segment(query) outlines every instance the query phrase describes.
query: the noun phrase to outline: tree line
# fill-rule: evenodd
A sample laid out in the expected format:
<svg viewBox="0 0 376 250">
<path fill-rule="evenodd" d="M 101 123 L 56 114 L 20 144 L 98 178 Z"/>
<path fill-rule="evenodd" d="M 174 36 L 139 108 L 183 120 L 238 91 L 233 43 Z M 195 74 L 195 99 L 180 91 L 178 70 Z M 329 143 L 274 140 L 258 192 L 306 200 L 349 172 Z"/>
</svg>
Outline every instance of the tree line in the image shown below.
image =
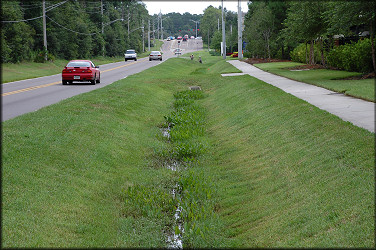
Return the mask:
<svg viewBox="0 0 376 250">
<path fill-rule="evenodd" d="M 246 44 L 244 57 L 291 59 L 312 64 L 318 63 L 345 69 L 365 72 L 375 69 L 375 1 L 319 1 L 255 0 L 248 3 L 248 9 L 244 19 L 243 40 Z M 47 0 L 46 4 L 48 56 L 51 60 L 55 57 L 67 59 L 100 56 L 121 56 L 127 48 L 132 48 L 141 53 L 147 45 L 147 33 L 150 21 L 151 39 L 171 36 L 196 35 L 196 23 L 199 30 L 197 33 L 211 49 L 219 50 L 222 39 L 222 9 L 218 1 L 219 8 L 208 6 L 202 15 L 171 13 L 164 15 L 149 15 L 144 3 L 134 0 L 119 1 L 103 0 Z M 2 62 L 43 61 L 45 50 L 43 46 L 42 0 L 23 1 L 19 0 L 8 0 L 1 3 L 2 17 L 1 39 L 2 51 Z M 238 46 L 237 13 L 224 9 L 227 52 L 237 51 Z"/>
<path fill-rule="evenodd" d="M 309 64 L 320 64 L 349 70 L 365 72 L 375 71 L 375 30 L 376 2 L 367 0 L 363 1 L 314 1 L 266 0 L 253 0 L 248 3 L 248 9 L 244 19 L 243 41 L 246 42 L 244 57 L 264 58 L 268 60 L 272 58 L 289 59 Z M 218 26 L 217 19 L 221 20 L 221 8 L 209 6 L 204 12 L 201 22 L 202 39 L 213 49 L 220 50 L 220 44 L 222 40 L 221 21 Z M 228 51 L 237 50 L 237 13 L 227 11 L 224 7 L 226 23 L 226 45 L 232 44 L 232 47 L 227 46 Z M 229 32 L 232 24 L 232 34 Z"/>
<path fill-rule="evenodd" d="M 339 67 L 347 70 L 362 71 L 375 71 L 375 25 L 376 1 L 295 1 L 281 0 L 277 1 L 267 0 L 256 0 L 249 4 L 249 9 L 246 15 L 244 37 L 247 42 L 248 57 L 292 59 L 309 64 L 319 64 Z M 360 65 L 355 65 L 357 60 L 362 61 Z M 353 55 L 358 55 L 355 59 Z"/>
<path fill-rule="evenodd" d="M 78 58 L 86 58 L 96 56 L 121 56 L 128 47 L 141 51 L 144 46 L 143 32 L 148 28 L 148 22 L 151 18 L 144 4 L 138 1 L 124 1 L 66 0 L 50 0 L 45 2 L 46 10 L 47 51 L 50 59 L 55 57 L 67 59 Z M 17 0 L 11 1 L 2 1 L 1 7 L 2 15 L 1 39 L 2 51 L 2 63 L 10 62 L 14 63 L 24 61 L 43 60 L 45 50 L 43 41 L 42 0 L 35 0 L 25 1 Z"/>
</svg>

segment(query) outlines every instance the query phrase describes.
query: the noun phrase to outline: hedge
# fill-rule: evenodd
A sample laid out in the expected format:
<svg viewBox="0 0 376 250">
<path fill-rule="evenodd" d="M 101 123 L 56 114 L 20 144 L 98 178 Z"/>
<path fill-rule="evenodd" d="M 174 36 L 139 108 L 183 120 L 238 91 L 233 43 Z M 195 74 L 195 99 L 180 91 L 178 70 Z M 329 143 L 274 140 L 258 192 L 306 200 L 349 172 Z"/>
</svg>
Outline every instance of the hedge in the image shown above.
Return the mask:
<svg viewBox="0 0 376 250">
<path fill-rule="evenodd" d="M 366 38 L 358 41 L 359 42 L 353 42 L 349 44 L 342 45 L 334 48 L 327 54 L 327 61 L 330 66 L 348 71 L 353 71 L 357 72 L 368 73 L 373 71 L 372 57 L 371 50 L 371 43 L 370 39 Z"/>
<path fill-rule="evenodd" d="M 369 38 L 365 38 L 358 41 L 343 45 L 333 47 L 329 52 L 324 52 L 326 60 L 326 65 L 332 67 L 348 71 L 368 73 L 373 71 L 372 57 L 371 50 L 371 42 Z M 299 44 L 290 54 L 292 62 L 293 61 L 304 63 L 306 63 L 306 49 L 305 44 Z M 320 48 L 318 44 L 314 44 L 315 56 L 315 64 L 322 64 L 321 59 Z M 307 48 L 309 52 L 310 45 L 308 43 Z"/>
</svg>

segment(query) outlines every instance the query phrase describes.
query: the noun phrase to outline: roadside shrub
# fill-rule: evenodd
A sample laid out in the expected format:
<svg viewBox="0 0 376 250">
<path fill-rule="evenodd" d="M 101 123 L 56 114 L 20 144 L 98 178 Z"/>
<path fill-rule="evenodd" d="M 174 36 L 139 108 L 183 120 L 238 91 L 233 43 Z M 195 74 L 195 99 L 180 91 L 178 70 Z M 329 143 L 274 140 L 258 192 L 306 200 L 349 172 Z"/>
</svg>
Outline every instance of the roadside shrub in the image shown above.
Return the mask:
<svg viewBox="0 0 376 250">
<path fill-rule="evenodd" d="M 310 49 L 310 44 L 307 44 L 307 48 L 305 43 L 301 43 L 303 44 L 299 44 L 294 50 L 290 52 L 290 56 L 292 61 L 304 63 L 309 63 L 306 61 L 309 57 Z M 318 44 L 314 44 L 314 55 L 315 63 L 321 63 L 321 57 L 320 48 Z M 306 56 L 306 52 L 307 54 L 307 59 Z M 306 50 L 306 48 L 307 49 L 307 53 Z"/>
<path fill-rule="evenodd" d="M 47 58 L 48 61 L 52 61 L 52 63 L 55 59 L 55 56 L 50 53 L 45 52 L 47 51 L 45 50 L 42 50 L 38 51 L 36 55 L 34 57 L 34 62 L 40 63 L 44 63 L 45 62 L 44 57 L 45 59 L 45 55 L 47 53 Z"/>
<path fill-rule="evenodd" d="M 244 52 L 243 55 L 244 58 L 251 58 L 252 57 L 251 52 L 247 51 L 248 52 Z"/>
<path fill-rule="evenodd" d="M 327 61 L 328 65 L 341 69 L 348 71 L 353 71 L 357 72 L 368 73 L 373 71 L 372 59 L 371 48 L 371 42 L 369 38 L 363 39 L 357 42 L 353 42 L 349 44 L 342 45 L 332 49 L 327 56 Z"/>
<path fill-rule="evenodd" d="M 213 50 L 210 50 L 209 52 L 211 56 L 221 56 L 221 53 Z"/>
</svg>

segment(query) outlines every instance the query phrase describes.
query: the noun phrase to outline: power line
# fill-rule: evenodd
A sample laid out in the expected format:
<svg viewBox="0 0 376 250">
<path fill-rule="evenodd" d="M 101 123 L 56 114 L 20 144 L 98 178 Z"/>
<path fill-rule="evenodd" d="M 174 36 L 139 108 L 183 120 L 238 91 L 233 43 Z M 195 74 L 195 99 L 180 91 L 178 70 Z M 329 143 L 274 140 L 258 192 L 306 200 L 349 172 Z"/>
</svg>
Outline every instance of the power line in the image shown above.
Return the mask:
<svg viewBox="0 0 376 250">
<path fill-rule="evenodd" d="M 3 21 L 2 19 L 2 22 L 7 23 L 15 23 L 29 21 L 41 18 L 43 17 L 43 15 L 38 17 L 22 20 L 10 21 Z"/>
<path fill-rule="evenodd" d="M 65 27 L 65 26 L 62 25 L 58 23 L 46 15 L 47 18 L 59 26 L 67 30 L 78 34 L 85 35 L 94 35 L 98 33 L 83 33 L 75 31 Z"/>
<path fill-rule="evenodd" d="M 3 7 L 14 6 L 28 7 L 37 6 L 37 5 L 40 6 L 40 3 L 30 4 L 25 4 L 21 2 L 20 3 L 14 2 L 6 2 L 5 4 L 7 5 L 3 5 Z"/>
<path fill-rule="evenodd" d="M 46 12 L 47 12 L 57 7 L 58 7 L 63 4 L 67 2 L 68 0 L 61 2 L 54 5 L 50 6 L 45 9 L 47 9 Z"/>
<path fill-rule="evenodd" d="M 3 23 L 15 23 L 29 21 L 41 18 L 43 17 L 43 15 L 38 17 L 28 19 L 20 20 L 4 21 L 2 20 Z M 61 5 L 67 2 L 68 0 L 61 2 L 50 6 L 45 12 L 51 11 L 53 9 L 60 6 Z"/>
</svg>

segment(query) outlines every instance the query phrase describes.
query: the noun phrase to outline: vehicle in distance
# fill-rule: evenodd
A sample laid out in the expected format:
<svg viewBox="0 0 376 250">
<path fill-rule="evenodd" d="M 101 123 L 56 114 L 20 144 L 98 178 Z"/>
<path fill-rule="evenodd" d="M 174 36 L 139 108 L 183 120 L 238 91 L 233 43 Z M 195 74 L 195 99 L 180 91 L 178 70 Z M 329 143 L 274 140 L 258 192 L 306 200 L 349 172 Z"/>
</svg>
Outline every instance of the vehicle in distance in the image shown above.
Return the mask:
<svg viewBox="0 0 376 250">
<path fill-rule="evenodd" d="M 89 82 L 94 85 L 97 83 L 100 83 L 100 73 L 99 66 L 95 66 L 90 60 L 71 60 L 65 67 L 62 72 L 62 84 L 65 85 L 69 83 L 73 83 L 73 81 L 77 81 L 84 82 L 84 81 Z"/>
<path fill-rule="evenodd" d="M 231 57 L 238 57 L 238 52 L 233 52 L 231 55 Z"/>
<path fill-rule="evenodd" d="M 182 51 L 180 48 L 176 48 L 175 51 L 175 55 L 181 55 Z"/>
<path fill-rule="evenodd" d="M 151 51 L 150 55 L 149 56 L 149 61 L 154 60 L 158 60 L 162 61 L 162 55 L 160 51 Z"/>
<path fill-rule="evenodd" d="M 169 37 L 168 36 L 167 41 L 171 41 L 171 38 Z"/>
<path fill-rule="evenodd" d="M 125 61 L 130 60 L 138 61 L 137 60 L 137 54 L 135 50 L 131 49 L 129 49 L 129 51 L 128 49 L 124 55 L 125 57 Z"/>
<path fill-rule="evenodd" d="M 193 36 L 191 36 L 190 39 L 195 39 L 195 37 Z"/>
<path fill-rule="evenodd" d="M 178 35 L 177 40 L 182 40 L 182 38 L 183 37 L 179 36 Z"/>
<path fill-rule="evenodd" d="M 184 34 L 183 41 L 187 41 L 188 39 L 188 35 L 186 34 L 185 36 Z"/>
</svg>

